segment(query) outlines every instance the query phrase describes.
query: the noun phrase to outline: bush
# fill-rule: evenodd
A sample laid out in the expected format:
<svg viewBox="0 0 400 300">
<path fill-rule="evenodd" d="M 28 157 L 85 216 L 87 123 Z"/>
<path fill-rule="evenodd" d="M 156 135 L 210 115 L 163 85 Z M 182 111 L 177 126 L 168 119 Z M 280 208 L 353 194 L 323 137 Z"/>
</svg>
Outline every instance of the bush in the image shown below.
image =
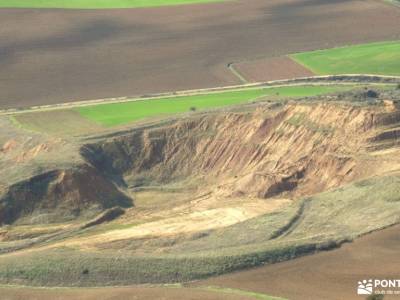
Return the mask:
<svg viewBox="0 0 400 300">
<path fill-rule="evenodd" d="M 190 111 L 194 111 L 193 112 L 197 110 L 197 108 L 195 107 L 190 107 Z"/>
<path fill-rule="evenodd" d="M 398 83 L 396 87 L 396 88 L 400 90 L 400 83 Z"/>
<path fill-rule="evenodd" d="M 378 93 L 376 91 L 372 90 L 368 90 L 365 94 L 366 97 L 369 98 L 376 98 L 378 97 Z"/>
</svg>

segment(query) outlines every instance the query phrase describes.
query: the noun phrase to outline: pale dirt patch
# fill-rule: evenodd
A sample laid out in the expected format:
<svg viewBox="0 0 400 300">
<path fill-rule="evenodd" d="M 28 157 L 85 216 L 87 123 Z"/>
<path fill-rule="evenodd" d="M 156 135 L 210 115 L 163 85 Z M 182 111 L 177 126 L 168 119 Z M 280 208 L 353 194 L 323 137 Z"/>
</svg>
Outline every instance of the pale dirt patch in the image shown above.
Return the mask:
<svg viewBox="0 0 400 300">
<path fill-rule="evenodd" d="M 0 153 L 3 153 L 4 154 L 8 152 L 13 150 L 17 145 L 19 143 L 13 139 L 11 140 L 10 140 L 4 143 L 3 147 L 0 149 Z"/>
<path fill-rule="evenodd" d="M 136 239 L 148 237 L 157 237 L 187 233 L 215 229 L 232 225 L 266 213 L 272 212 L 289 204 L 292 201 L 285 199 L 271 199 L 267 200 L 255 199 L 244 203 L 239 206 L 223 207 L 196 211 L 176 217 L 171 217 L 156 221 L 143 224 L 129 228 L 108 231 L 108 232 L 88 237 L 73 240 L 62 243 L 63 246 L 87 246 L 101 243 L 127 239 Z M 52 246 L 61 246 L 60 244 Z"/>
</svg>

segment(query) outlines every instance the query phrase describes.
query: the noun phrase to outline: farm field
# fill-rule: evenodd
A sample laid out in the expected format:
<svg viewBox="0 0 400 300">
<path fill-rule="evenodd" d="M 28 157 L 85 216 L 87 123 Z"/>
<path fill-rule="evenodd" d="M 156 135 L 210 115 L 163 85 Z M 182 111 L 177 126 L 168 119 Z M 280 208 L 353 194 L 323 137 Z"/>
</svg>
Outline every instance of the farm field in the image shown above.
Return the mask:
<svg viewBox="0 0 400 300">
<path fill-rule="evenodd" d="M 279 101 L 291 98 L 295 99 L 303 97 L 320 95 L 353 89 L 354 85 L 337 85 L 303 86 L 302 85 L 286 87 L 251 88 L 235 91 L 216 92 L 189 96 L 180 96 L 155 99 L 139 99 L 126 102 L 91 105 L 67 109 L 58 109 L 46 111 L 19 113 L 10 117 L 17 126 L 33 132 L 43 132 L 55 135 L 76 135 L 97 132 L 109 128 L 134 122 L 147 121 L 166 118 L 186 113 L 193 113 L 192 108 L 196 111 L 207 111 L 207 110 L 259 101 Z"/>
<path fill-rule="evenodd" d="M 265 97 L 271 97 L 283 99 L 288 98 L 298 98 L 331 93 L 352 88 L 352 86 L 292 86 L 290 87 L 264 88 L 262 89 L 251 89 L 240 91 L 225 92 L 191 96 L 183 96 L 172 98 L 136 101 L 112 104 L 102 104 L 91 106 L 82 107 L 76 109 L 82 116 L 90 120 L 105 126 L 111 126 L 118 125 L 146 118 L 188 112 L 193 108 L 195 110 L 202 110 L 248 102 L 260 100 Z"/>
<path fill-rule="evenodd" d="M 178 5 L 196 3 L 201 3 L 221 1 L 222 0 L 4 0 L 0 2 L 0 8 L 57 8 L 80 9 L 98 9 L 121 8 L 148 7 L 161 6 Z"/>
<path fill-rule="evenodd" d="M 281 57 L 276 57 L 252 60 L 235 63 L 233 66 L 240 74 L 250 82 L 261 82 L 275 80 L 296 78 L 314 76 L 315 74 L 311 71 L 303 66 L 294 61 L 290 58 L 286 56 L 279 56 Z"/>
<path fill-rule="evenodd" d="M 151 287 L 143 286 L 104 288 L 61 288 L 47 289 L 23 287 L 0 287 L 0 291 L 7 300 L 25 300 L 29 298 L 29 300 L 51 300 L 55 299 L 60 300 L 109 300 L 116 299 L 139 300 L 174 300 L 178 299 L 201 300 L 286 300 L 283 298 L 271 297 L 263 293 L 259 293 L 234 289 L 214 287 L 200 287 L 188 288 L 178 285 L 171 285 L 170 287 L 166 286 L 155 286 Z"/>
<path fill-rule="evenodd" d="M 290 57 L 316 74 L 320 75 L 341 74 L 367 74 L 390 75 L 400 76 L 400 41 L 394 41 L 392 42 L 386 42 L 366 44 L 351 46 L 293 54 Z"/>
<path fill-rule="evenodd" d="M 139 9 L 91 10 L 18 9 L 0 9 L 0 108 L 20 107 L 74 101 L 124 96 L 138 96 L 142 94 L 232 85 L 240 83 L 227 67 L 228 63 L 252 59 L 273 57 L 318 49 L 386 40 L 398 40 L 400 36 L 399 18 L 400 11 L 380 1 L 334 1 L 316 0 L 311 11 L 308 1 L 293 0 L 271 1 L 257 0 L 251 1 L 239 0 L 200 4 Z M 282 71 L 276 76 L 267 76 L 272 79 L 281 77 Z"/>
<path fill-rule="evenodd" d="M 339 249 L 296 259 L 290 261 L 262 267 L 251 270 L 209 279 L 193 285 L 216 285 L 226 287 L 246 289 L 258 292 L 265 293 L 298 300 L 318 300 L 322 299 L 331 300 L 343 299 L 352 300 L 363 299 L 354 292 L 358 279 L 366 277 L 398 277 L 398 271 L 397 264 L 392 263 L 398 260 L 397 256 L 400 249 L 400 226 L 396 226 L 364 236 L 350 244 L 345 244 Z M 384 299 L 391 300 L 399 299 L 397 295 L 386 295 Z"/>
</svg>

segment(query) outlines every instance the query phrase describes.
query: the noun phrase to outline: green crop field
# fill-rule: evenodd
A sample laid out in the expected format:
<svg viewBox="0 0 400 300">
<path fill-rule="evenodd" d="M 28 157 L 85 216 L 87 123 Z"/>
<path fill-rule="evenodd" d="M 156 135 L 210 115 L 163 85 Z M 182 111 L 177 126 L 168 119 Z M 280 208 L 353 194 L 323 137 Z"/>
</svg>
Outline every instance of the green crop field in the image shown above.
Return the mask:
<svg viewBox="0 0 400 300">
<path fill-rule="evenodd" d="M 294 54 L 290 56 L 294 60 L 319 75 L 340 74 L 368 74 L 391 75 L 400 75 L 400 41 L 394 41 L 390 42 L 383 42 L 329 49 Z"/>
<path fill-rule="evenodd" d="M 222 0 L 2 0 L 0 3 L 0 8 L 63 8 L 72 9 L 76 8 L 79 9 L 96 9 L 119 8 L 149 7 L 177 5 L 196 3 L 218 2 Z"/>
<path fill-rule="evenodd" d="M 290 87 L 264 88 L 243 90 L 239 91 L 232 91 L 189 96 L 183 96 L 171 98 L 163 98 L 151 100 L 143 100 L 120 103 L 102 104 L 91 106 L 81 107 L 76 109 L 82 116 L 103 126 L 110 126 L 119 125 L 146 118 L 179 113 L 189 112 L 192 107 L 197 110 L 201 110 L 231 105 L 254 101 L 258 98 L 265 96 L 271 96 L 283 98 L 289 97 L 293 98 L 311 96 L 329 93 L 345 89 L 350 87 L 336 86 L 292 86 Z"/>
</svg>

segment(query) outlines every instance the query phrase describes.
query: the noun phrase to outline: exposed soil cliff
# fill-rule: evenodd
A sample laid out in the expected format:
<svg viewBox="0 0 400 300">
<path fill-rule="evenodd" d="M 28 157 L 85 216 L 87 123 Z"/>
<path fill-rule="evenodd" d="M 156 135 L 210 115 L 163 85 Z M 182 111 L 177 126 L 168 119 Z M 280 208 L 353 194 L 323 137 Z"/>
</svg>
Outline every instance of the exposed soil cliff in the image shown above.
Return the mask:
<svg viewBox="0 0 400 300">
<path fill-rule="evenodd" d="M 252 197 L 267 198 L 280 196 L 291 197 L 309 195 L 382 172 L 385 168 L 378 159 L 364 163 L 363 154 L 397 145 L 399 133 L 398 124 L 400 114 L 396 109 L 388 110 L 384 107 L 355 106 L 335 103 L 323 103 L 301 104 L 296 103 L 273 108 L 262 106 L 250 112 L 235 112 L 199 115 L 179 120 L 163 126 L 134 130 L 126 134 L 104 139 L 95 143 L 83 145 L 80 149 L 82 157 L 87 162 L 68 169 L 63 168 L 48 172 L 9 186 L 0 198 L 0 223 L 11 223 L 24 216 L 31 217 L 28 222 L 48 222 L 82 216 L 113 206 L 129 206 L 133 201 L 121 189 L 143 186 L 161 185 L 173 182 L 196 179 L 200 190 L 206 189 L 216 195 L 224 197 Z M 10 151 L 11 143 L 4 151 Z"/>
<path fill-rule="evenodd" d="M 139 130 L 126 135 L 83 147 L 82 154 L 94 165 L 108 176 L 122 178 L 130 186 L 165 183 L 191 177 L 199 177 L 218 186 L 218 193 L 225 195 L 254 196 L 266 198 L 286 192 L 294 192 L 298 194 L 310 194 L 348 182 L 355 178 L 368 174 L 370 171 L 359 165 L 355 156 L 366 142 L 366 138 L 374 131 L 376 112 L 367 108 L 328 104 L 308 105 L 293 104 L 277 110 L 259 109 L 250 113 L 235 113 L 208 115 L 180 121 L 168 126 L 153 129 Z"/>
</svg>

